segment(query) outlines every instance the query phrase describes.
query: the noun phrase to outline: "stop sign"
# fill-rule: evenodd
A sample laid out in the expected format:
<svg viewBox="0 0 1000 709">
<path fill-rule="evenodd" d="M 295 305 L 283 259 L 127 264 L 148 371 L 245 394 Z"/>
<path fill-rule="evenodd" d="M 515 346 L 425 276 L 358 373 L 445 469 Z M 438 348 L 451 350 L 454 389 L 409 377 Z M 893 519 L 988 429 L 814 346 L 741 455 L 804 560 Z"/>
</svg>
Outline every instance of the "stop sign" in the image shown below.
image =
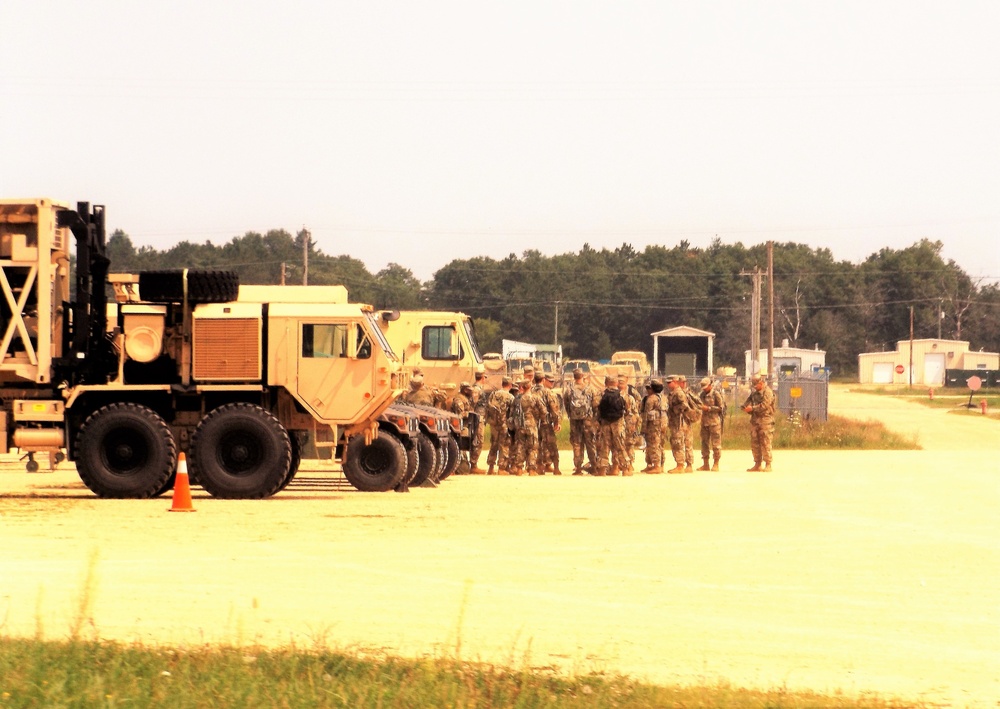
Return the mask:
<svg viewBox="0 0 1000 709">
<path fill-rule="evenodd" d="M 905 370 L 904 365 L 900 364 L 895 367 L 895 372 L 898 374 L 903 374 Z"/>
<path fill-rule="evenodd" d="M 975 392 L 981 388 L 982 384 L 982 380 L 977 376 L 973 375 L 967 380 L 967 384 L 971 391 Z"/>
</svg>

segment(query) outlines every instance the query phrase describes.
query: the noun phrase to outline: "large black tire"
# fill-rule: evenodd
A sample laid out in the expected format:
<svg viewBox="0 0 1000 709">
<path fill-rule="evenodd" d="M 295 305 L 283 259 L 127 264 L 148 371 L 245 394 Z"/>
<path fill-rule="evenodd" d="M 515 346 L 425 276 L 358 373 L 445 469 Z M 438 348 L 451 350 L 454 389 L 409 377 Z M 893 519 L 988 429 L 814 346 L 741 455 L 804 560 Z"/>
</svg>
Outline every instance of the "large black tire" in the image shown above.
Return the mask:
<svg viewBox="0 0 1000 709">
<path fill-rule="evenodd" d="M 392 490 L 400 483 L 406 472 L 406 451 L 401 441 L 390 433 L 380 430 L 375 440 L 370 445 L 365 445 L 364 436 L 355 436 L 348 443 L 343 469 L 346 478 L 356 489 L 366 492 L 382 492 Z"/>
<path fill-rule="evenodd" d="M 193 434 L 191 444 L 190 466 L 202 487 L 215 497 L 235 499 L 259 499 L 274 495 L 287 481 L 293 458 L 292 445 L 288 432 L 274 416 L 259 406 L 245 403 L 235 403 L 219 407 L 204 417 Z"/>
<path fill-rule="evenodd" d="M 188 270 L 187 275 L 188 291 L 187 296 L 188 302 L 193 304 L 204 303 L 230 302 L 237 299 L 239 290 L 239 278 L 237 273 L 233 271 L 199 270 Z M 164 270 L 160 271 L 141 271 L 139 275 L 139 293 L 143 300 L 154 302 L 182 302 L 184 298 L 184 275 L 182 270 Z"/>
<path fill-rule="evenodd" d="M 301 450 L 302 444 L 299 438 L 299 434 L 293 433 L 289 433 L 292 454 L 289 470 L 284 480 L 279 486 L 275 493 L 282 491 L 286 488 L 296 475 L 301 464 Z"/>
<path fill-rule="evenodd" d="M 450 476 L 458 467 L 461 461 L 461 454 L 458 442 L 454 435 L 449 435 L 447 438 L 448 460 L 438 480 L 443 480 Z"/>
<path fill-rule="evenodd" d="M 425 433 L 418 433 L 415 439 L 415 443 L 419 453 L 419 464 L 415 475 L 410 484 L 415 486 L 419 486 L 433 476 L 438 470 L 438 460 L 437 449 L 433 441 Z"/>
<path fill-rule="evenodd" d="M 79 476 L 86 486 L 101 498 L 151 498 L 169 489 L 169 482 L 176 471 L 177 448 L 172 433 L 162 418 L 153 410 L 135 403 L 115 403 L 100 408 L 87 418 L 77 435 L 75 456 Z"/>
<path fill-rule="evenodd" d="M 421 457 L 420 451 L 417 445 L 416 438 L 412 436 L 403 441 L 406 457 L 406 467 L 403 482 L 406 486 L 412 484 L 418 471 Z"/>
</svg>

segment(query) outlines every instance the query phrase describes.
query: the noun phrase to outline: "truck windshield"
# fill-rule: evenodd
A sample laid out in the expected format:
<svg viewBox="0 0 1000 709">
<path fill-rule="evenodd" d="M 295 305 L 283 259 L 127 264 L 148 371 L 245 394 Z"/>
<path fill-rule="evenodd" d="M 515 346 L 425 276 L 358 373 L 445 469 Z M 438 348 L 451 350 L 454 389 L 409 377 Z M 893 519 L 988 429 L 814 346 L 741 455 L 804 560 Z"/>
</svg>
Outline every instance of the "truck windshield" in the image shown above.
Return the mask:
<svg viewBox="0 0 1000 709">
<path fill-rule="evenodd" d="M 477 364 L 484 362 L 480 352 L 478 343 L 475 336 L 474 327 L 471 320 L 464 320 L 464 327 L 467 335 L 474 359 Z"/>
<path fill-rule="evenodd" d="M 386 338 L 384 334 L 378 326 L 373 313 L 368 312 L 365 315 L 368 322 L 368 330 L 370 334 L 373 333 L 388 357 L 392 360 L 397 361 L 399 360 Z"/>
</svg>

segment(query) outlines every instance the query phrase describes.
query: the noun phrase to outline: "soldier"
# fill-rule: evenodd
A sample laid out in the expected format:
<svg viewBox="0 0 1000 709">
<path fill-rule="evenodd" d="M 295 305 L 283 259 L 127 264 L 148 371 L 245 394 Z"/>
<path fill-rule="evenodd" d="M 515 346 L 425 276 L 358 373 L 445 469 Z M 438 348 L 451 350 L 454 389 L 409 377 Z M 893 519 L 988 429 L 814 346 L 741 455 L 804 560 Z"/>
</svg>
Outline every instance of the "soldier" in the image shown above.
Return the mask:
<svg viewBox="0 0 1000 709">
<path fill-rule="evenodd" d="M 685 392 L 681 387 L 679 377 L 671 374 L 667 379 L 668 395 L 667 415 L 671 449 L 675 462 L 675 467 L 666 472 L 675 473 L 692 472 L 690 466 L 685 467 L 688 422 L 686 414 L 690 407 L 689 401 Z"/>
<path fill-rule="evenodd" d="M 443 384 L 441 389 L 435 389 L 433 392 L 434 402 L 434 406 L 445 411 L 451 411 L 451 404 L 454 396 L 457 395 L 457 385 L 453 382 L 448 382 Z"/>
<path fill-rule="evenodd" d="M 423 375 L 415 374 L 410 378 L 410 390 L 400 396 L 401 400 L 408 404 L 434 406 L 434 396 L 432 392 L 424 387 Z"/>
<path fill-rule="evenodd" d="M 685 414 L 687 425 L 685 432 L 685 472 L 693 472 L 694 448 L 694 424 L 701 420 L 701 401 L 688 387 L 686 376 L 682 374 L 678 376 L 680 387 L 688 399 L 688 408 Z"/>
<path fill-rule="evenodd" d="M 721 457 L 721 440 L 725 402 L 723 395 L 715 389 L 712 379 L 707 377 L 702 379 L 700 383 L 702 389 L 699 396 L 702 410 L 701 431 L 701 453 L 704 464 L 698 470 L 705 471 L 719 471 L 719 464 Z M 709 458 L 710 452 L 713 456 L 713 464 L 709 469 Z"/>
<path fill-rule="evenodd" d="M 628 473 L 634 472 L 634 462 L 635 450 L 641 434 L 641 418 L 640 414 L 641 400 L 637 392 L 629 383 L 629 376 L 622 374 L 617 377 L 618 386 L 626 405 L 626 412 L 623 421 L 623 443 L 628 461 Z"/>
<path fill-rule="evenodd" d="M 646 442 L 645 451 L 646 467 L 642 472 L 654 474 L 663 472 L 662 459 L 661 426 L 662 406 L 661 395 L 664 387 L 659 380 L 654 379 L 646 386 L 647 394 L 643 400 L 642 411 L 643 430 Z"/>
<path fill-rule="evenodd" d="M 771 472 L 772 454 L 771 445 L 774 428 L 775 395 L 761 375 L 754 375 L 750 380 L 751 392 L 744 404 L 744 411 L 750 415 L 750 427 L 751 447 L 754 460 L 754 466 L 748 469 L 748 472 L 757 471 Z"/>
<path fill-rule="evenodd" d="M 493 391 L 487 395 L 488 399 L 485 412 L 487 423 L 490 429 L 490 446 L 487 458 L 488 469 L 486 474 L 493 475 L 495 465 L 499 463 L 499 474 L 507 474 L 505 464 L 510 451 L 510 438 L 507 427 L 507 421 L 513 396 L 510 391 L 513 381 L 505 375 L 502 379 L 501 388 Z"/>
<path fill-rule="evenodd" d="M 516 447 L 511 472 L 520 476 L 522 465 L 529 475 L 538 475 L 537 459 L 538 455 L 538 434 L 539 422 L 546 413 L 545 405 L 540 396 L 531 390 L 531 382 L 524 380 L 521 384 L 521 395 L 519 399 L 520 420 L 516 421 Z"/>
<path fill-rule="evenodd" d="M 479 467 L 478 463 L 485 438 L 486 410 L 488 395 L 494 391 L 493 387 L 488 387 L 484 367 L 480 364 L 475 374 L 475 381 L 472 386 L 473 398 L 473 409 L 479 418 L 474 432 L 470 432 L 472 436 L 470 448 L 470 457 L 471 473 L 476 474 L 483 474 L 487 472 Z"/>
<path fill-rule="evenodd" d="M 459 392 L 452 398 L 448 409 L 454 414 L 462 419 L 462 431 L 463 437 L 467 435 L 471 437 L 472 433 L 469 429 L 468 418 L 468 414 L 473 411 L 473 405 L 472 400 L 473 394 L 472 385 L 467 382 L 462 382 L 459 386 Z M 471 463 L 469 463 L 469 470 L 466 472 L 472 472 Z"/>
<path fill-rule="evenodd" d="M 598 416 L 600 431 L 598 441 L 598 468 L 593 474 L 600 476 L 608 475 L 612 476 L 633 474 L 628 470 L 628 460 L 624 445 L 624 421 L 627 405 L 614 377 L 608 375 L 605 379 L 605 388 L 598 406 Z M 611 469 L 607 471 L 609 453 L 611 458 Z"/>
<path fill-rule="evenodd" d="M 514 470 L 514 462 L 517 457 L 518 438 L 517 429 L 523 425 L 523 412 L 521 408 L 521 382 L 514 382 L 510 391 L 512 398 L 508 406 L 507 426 L 508 438 L 508 452 L 506 458 L 499 462 L 500 474 L 509 474 L 518 475 L 522 472 L 520 468 Z"/>
<path fill-rule="evenodd" d="M 550 374 L 542 375 L 539 373 L 535 375 L 536 386 L 532 390 L 542 399 L 546 412 L 539 420 L 539 452 L 538 473 L 551 472 L 556 475 L 562 475 L 559 468 L 558 449 L 556 434 L 561 428 L 561 404 L 557 395 L 554 390 L 554 377 Z"/>
<path fill-rule="evenodd" d="M 594 412 L 593 395 L 585 380 L 585 374 L 582 369 L 576 368 L 573 372 L 573 385 L 565 392 L 564 400 L 570 427 L 570 441 L 573 452 L 574 475 L 583 475 L 583 463 L 585 450 L 593 471 L 596 458 L 596 451 L 592 423 L 594 419 Z"/>
</svg>

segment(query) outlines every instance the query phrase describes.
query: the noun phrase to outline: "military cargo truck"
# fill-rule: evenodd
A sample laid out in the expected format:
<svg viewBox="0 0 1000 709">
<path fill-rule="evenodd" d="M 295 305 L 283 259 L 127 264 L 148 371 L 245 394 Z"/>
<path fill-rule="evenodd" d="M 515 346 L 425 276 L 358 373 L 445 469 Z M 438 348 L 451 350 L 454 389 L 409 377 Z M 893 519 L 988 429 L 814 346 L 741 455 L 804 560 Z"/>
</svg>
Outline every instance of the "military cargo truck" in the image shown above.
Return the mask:
<svg viewBox="0 0 1000 709">
<path fill-rule="evenodd" d="M 0 445 L 23 452 L 32 471 L 37 453 L 65 450 L 84 483 L 100 497 L 139 498 L 160 495 L 172 486 L 179 451 L 186 452 L 191 475 L 213 496 L 262 499 L 279 491 L 294 477 L 300 456 L 298 434 L 324 429 L 332 445 L 358 448 L 384 439 L 377 420 L 406 385 L 400 361 L 382 335 L 370 306 L 342 303 L 333 308 L 281 298 L 238 303 L 238 277 L 226 271 L 151 271 L 110 276 L 105 247 L 105 208 L 81 202 L 74 208 L 48 199 L 0 200 L 0 328 Z M 388 443 L 391 473 L 405 475 L 405 455 Z M 76 240 L 75 288 L 71 292 L 70 241 Z"/>
</svg>

